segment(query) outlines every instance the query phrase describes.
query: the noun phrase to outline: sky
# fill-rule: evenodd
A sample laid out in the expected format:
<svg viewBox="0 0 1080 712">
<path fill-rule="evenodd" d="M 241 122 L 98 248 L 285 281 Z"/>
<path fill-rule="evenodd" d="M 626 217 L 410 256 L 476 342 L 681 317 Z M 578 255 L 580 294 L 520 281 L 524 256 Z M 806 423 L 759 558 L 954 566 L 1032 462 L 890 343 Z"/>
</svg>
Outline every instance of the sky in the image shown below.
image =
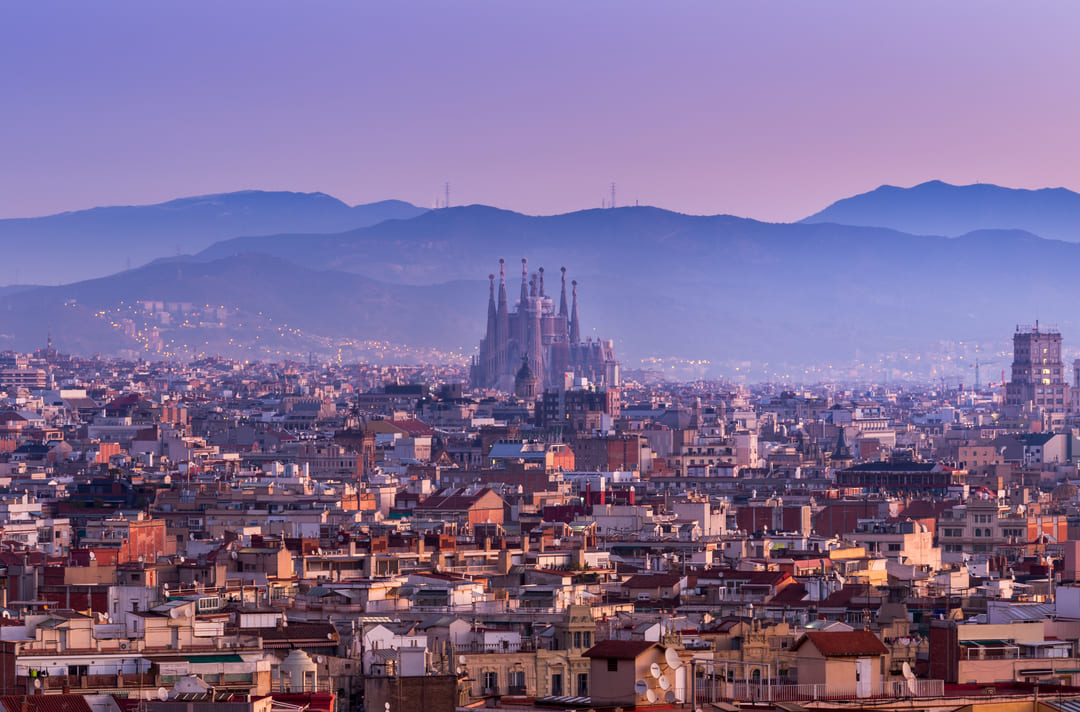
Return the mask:
<svg viewBox="0 0 1080 712">
<path fill-rule="evenodd" d="M 615 181 L 617 204 L 649 204 L 697 214 L 727 213 L 773 221 L 797 220 L 841 198 L 886 184 L 912 185 L 928 180 L 1079 189 L 1080 89 L 1071 70 L 1080 65 L 1080 4 L 983 1 L 742 1 L 421 0 L 185 1 L 33 1 L 0 4 L 0 217 L 24 217 L 105 205 L 155 203 L 183 196 L 247 189 L 322 191 L 354 204 L 395 197 L 430 208 L 449 181 L 451 204 L 483 203 L 537 215 L 599 207 Z"/>
</svg>

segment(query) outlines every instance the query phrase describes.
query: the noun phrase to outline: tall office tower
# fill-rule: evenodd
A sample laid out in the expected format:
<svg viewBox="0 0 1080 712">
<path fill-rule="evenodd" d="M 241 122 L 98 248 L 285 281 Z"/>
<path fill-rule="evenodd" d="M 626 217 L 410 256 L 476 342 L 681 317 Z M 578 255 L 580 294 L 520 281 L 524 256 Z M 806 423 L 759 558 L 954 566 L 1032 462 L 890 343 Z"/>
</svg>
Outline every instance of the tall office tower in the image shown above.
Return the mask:
<svg viewBox="0 0 1080 712">
<path fill-rule="evenodd" d="M 1060 412 L 1067 410 L 1070 400 L 1070 387 L 1064 380 L 1064 369 L 1061 352 L 1062 340 L 1061 334 L 1055 329 L 1040 329 L 1037 321 L 1034 326 L 1018 325 L 1014 337 L 1014 355 L 1010 380 L 1006 387 L 1006 405 L 1019 406 L 1033 405 L 1047 411 Z"/>
</svg>

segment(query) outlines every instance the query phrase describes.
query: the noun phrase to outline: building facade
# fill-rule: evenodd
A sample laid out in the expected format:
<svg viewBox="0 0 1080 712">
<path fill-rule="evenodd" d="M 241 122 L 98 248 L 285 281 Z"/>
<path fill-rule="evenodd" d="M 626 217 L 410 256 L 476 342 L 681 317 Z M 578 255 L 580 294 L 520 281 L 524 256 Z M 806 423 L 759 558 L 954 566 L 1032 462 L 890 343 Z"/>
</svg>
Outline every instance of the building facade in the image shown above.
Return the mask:
<svg viewBox="0 0 1080 712">
<path fill-rule="evenodd" d="M 522 278 L 519 299 L 512 313 L 508 307 L 504 262 L 500 260 L 499 284 L 496 297 L 495 275 L 489 275 L 490 284 L 486 331 L 470 369 L 470 377 L 473 387 L 491 388 L 513 393 L 515 389 L 515 377 L 525 363 L 538 381 L 537 394 L 564 382 L 567 372 L 613 388 L 618 385 L 620 371 L 611 340 L 582 339 L 577 300 L 577 281 L 572 282 L 572 302 L 568 303 L 565 267 L 562 271 L 561 291 L 557 310 L 553 298 L 546 293 L 543 267 L 529 277 L 526 260 L 522 258 Z"/>
<path fill-rule="evenodd" d="M 1018 326 L 1014 338 L 1014 359 L 1012 363 L 1010 382 L 1006 385 L 1006 406 L 1037 406 L 1043 410 L 1051 412 L 1065 412 L 1070 404 L 1069 386 L 1064 380 L 1065 371 L 1061 356 L 1062 340 L 1061 334 L 1055 329 L 1040 328 L 1037 321 L 1034 326 Z"/>
</svg>

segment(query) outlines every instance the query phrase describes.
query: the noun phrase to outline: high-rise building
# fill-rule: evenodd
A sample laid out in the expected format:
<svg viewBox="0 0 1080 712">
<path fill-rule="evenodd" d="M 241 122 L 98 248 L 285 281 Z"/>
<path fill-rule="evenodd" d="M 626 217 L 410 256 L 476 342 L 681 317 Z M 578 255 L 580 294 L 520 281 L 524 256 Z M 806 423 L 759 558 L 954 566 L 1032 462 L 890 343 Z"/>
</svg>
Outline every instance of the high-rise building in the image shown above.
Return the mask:
<svg viewBox="0 0 1080 712">
<path fill-rule="evenodd" d="M 1068 409 L 1070 401 L 1070 388 L 1064 379 L 1065 371 L 1062 360 L 1062 336 L 1056 329 L 1040 328 L 1038 322 L 1033 326 L 1018 325 L 1014 337 L 1014 355 L 1010 380 L 1006 387 L 1006 406 L 1035 406 L 1050 412 L 1062 412 Z"/>
<path fill-rule="evenodd" d="M 564 382 L 567 373 L 607 386 L 619 386 L 619 369 L 612 340 L 582 340 L 577 297 L 577 282 L 572 282 L 572 303 L 567 300 L 566 269 L 562 269 L 561 291 L 557 310 L 553 298 L 546 293 L 543 267 L 529 277 L 526 260 L 522 258 L 522 278 L 519 299 L 512 313 L 508 306 L 504 262 L 500 259 L 499 281 L 496 291 L 495 274 L 489 275 L 490 282 L 486 332 L 479 346 L 479 353 L 473 360 L 470 373 L 472 385 L 478 388 L 495 388 L 509 392 L 515 391 L 515 376 L 525 362 L 538 382 L 537 393 Z"/>
</svg>

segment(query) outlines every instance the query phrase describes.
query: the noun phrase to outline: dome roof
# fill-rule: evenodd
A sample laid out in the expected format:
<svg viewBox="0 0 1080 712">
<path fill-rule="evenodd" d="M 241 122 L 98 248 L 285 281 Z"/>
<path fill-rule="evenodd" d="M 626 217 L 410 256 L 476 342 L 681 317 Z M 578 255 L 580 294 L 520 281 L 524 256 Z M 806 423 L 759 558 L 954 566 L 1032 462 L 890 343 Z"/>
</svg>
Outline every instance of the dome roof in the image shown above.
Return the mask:
<svg viewBox="0 0 1080 712">
<path fill-rule="evenodd" d="M 529 380 L 535 380 L 535 376 L 530 366 L 528 358 L 525 358 L 522 365 L 516 375 L 516 380 L 520 381 Z"/>
</svg>

